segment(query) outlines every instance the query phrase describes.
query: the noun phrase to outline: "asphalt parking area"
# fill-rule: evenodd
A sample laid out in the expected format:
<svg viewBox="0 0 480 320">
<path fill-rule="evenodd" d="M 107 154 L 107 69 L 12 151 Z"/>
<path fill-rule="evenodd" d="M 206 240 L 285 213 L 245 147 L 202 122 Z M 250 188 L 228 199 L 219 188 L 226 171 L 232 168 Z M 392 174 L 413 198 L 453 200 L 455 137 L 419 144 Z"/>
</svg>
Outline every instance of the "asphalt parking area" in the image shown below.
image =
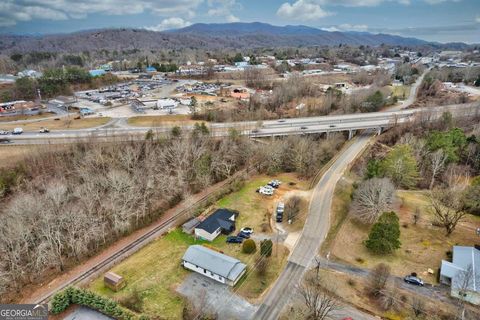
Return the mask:
<svg viewBox="0 0 480 320">
<path fill-rule="evenodd" d="M 204 308 L 210 312 L 216 313 L 219 319 L 251 319 L 258 307 L 248 302 L 248 301 L 232 292 L 230 287 L 222 284 L 196 273 L 191 273 L 178 288 L 177 291 L 186 297 L 196 305 L 204 305 Z"/>
</svg>

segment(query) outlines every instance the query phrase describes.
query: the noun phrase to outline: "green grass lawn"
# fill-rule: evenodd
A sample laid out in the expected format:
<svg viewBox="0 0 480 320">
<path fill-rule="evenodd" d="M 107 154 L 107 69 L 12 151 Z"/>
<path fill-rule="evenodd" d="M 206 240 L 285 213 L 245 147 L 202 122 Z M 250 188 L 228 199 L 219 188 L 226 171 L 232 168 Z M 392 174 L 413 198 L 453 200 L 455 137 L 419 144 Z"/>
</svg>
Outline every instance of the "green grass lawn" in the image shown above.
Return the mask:
<svg viewBox="0 0 480 320">
<path fill-rule="evenodd" d="M 150 315 L 161 314 L 170 319 L 180 319 L 184 302 L 182 298 L 175 293 L 175 286 L 181 283 L 189 272 L 185 270 L 180 266 L 181 258 L 189 245 L 203 242 L 181 232 L 181 230 L 175 230 L 148 245 L 110 270 L 124 277 L 127 283 L 126 287 L 118 292 L 114 292 L 103 285 L 103 275 L 91 283 L 90 289 L 100 294 L 108 297 L 120 299 L 130 295 L 137 289 L 143 301 L 143 312 Z"/>
<path fill-rule="evenodd" d="M 237 222 L 237 229 L 247 226 L 252 227 L 258 232 L 262 232 L 267 233 L 271 232 L 270 228 L 266 227 L 276 205 L 287 192 L 294 190 L 307 190 L 308 186 L 308 181 L 304 180 L 299 180 L 293 173 L 283 173 L 274 177 L 283 182 L 272 197 L 261 195 L 255 192 L 257 188 L 267 183 L 274 178 L 264 175 L 260 175 L 248 180 L 244 186 L 238 191 L 226 196 L 218 201 L 215 206 L 237 210 L 240 212 Z M 294 185 L 289 185 L 289 183 L 294 183 Z"/>
<path fill-rule="evenodd" d="M 233 290 L 248 299 L 255 300 L 271 285 L 285 265 L 289 250 L 282 246 L 274 247 L 272 256 L 267 260 L 269 265 L 265 276 L 261 277 L 252 269 L 257 260 L 258 252 L 251 254 L 241 253 L 241 245 L 235 244 L 229 244 L 225 242 L 226 236 L 222 235 L 212 242 L 197 240 L 192 236 L 184 233 L 179 228 L 156 240 L 110 270 L 124 277 L 127 284 L 122 290 L 115 292 L 104 286 L 103 281 L 103 276 L 95 279 L 88 288 L 97 293 L 114 299 L 121 300 L 132 295 L 135 291 L 139 292 L 143 304 L 141 308 L 143 313 L 151 316 L 161 314 L 168 319 L 181 319 L 184 299 L 175 292 L 175 288 L 181 284 L 190 271 L 183 269 L 180 264 L 182 256 L 188 247 L 193 244 L 203 244 L 217 249 L 226 254 L 237 258 L 247 264 L 247 273 L 236 286 Z"/>
<path fill-rule="evenodd" d="M 162 314 L 162 318 L 171 319 L 181 319 L 184 302 L 183 298 L 177 294 L 175 290 L 190 272 L 182 268 L 180 264 L 183 255 L 188 247 L 193 244 L 203 244 L 208 247 L 212 247 L 247 264 L 247 273 L 232 290 L 251 301 L 256 301 L 277 278 L 286 263 L 289 251 L 283 245 L 274 246 L 272 256 L 268 258 L 268 266 L 265 276 L 260 276 L 253 268 L 259 256 L 259 242 L 257 242 L 257 252 L 253 254 L 246 254 L 241 252 L 241 245 L 225 243 L 226 235 L 221 235 L 212 242 L 197 240 L 192 236 L 184 233 L 179 228 L 154 241 L 110 270 L 124 277 L 127 284 L 121 291 L 114 292 L 103 285 L 103 275 L 91 283 L 89 287 L 92 291 L 114 299 L 121 300 L 133 295 L 137 291 L 143 302 L 141 308 L 142 312 L 150 316 Z M 306 189 L 307 182 L 297 180 L 293 174 L 282 174 L 274 177 L 281 180 L 285 183 L 276 193 L 275 197 L 265 197 L 255 192 L 256 188 L 268 182 L 273 178 L 266 176 L 258 176 L 251 179 L 238 191 L 224 197 L 216 203 L 214 207 L 224 207 L 241 211 L 237 223 L 237 230 L 246 225 L 254 227 L 260 233 L 260 225 L 268 220 L 267 214 L 271 214 L 273 206 L 282 194 L 294 189 Z M 288 182 L 295 182 L 293 187 Z"/>
</svg>

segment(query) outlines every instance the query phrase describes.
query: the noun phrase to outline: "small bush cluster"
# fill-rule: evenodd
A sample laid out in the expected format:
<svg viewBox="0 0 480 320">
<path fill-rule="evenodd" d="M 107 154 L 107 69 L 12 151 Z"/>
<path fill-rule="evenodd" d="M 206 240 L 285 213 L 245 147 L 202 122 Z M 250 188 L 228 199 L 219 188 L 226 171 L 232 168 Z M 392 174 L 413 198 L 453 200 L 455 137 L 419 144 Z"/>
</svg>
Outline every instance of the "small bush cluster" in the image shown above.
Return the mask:
<svg viewBox="0 0 480 320">
<path fill-rule="evenodd" d="M 242 245 L 242 252 L 248 254 L 254 253 L 256 250 L 256 246 L 255 241 L 251 239 L 248 239 L 244 241 Z"/>
</svg>

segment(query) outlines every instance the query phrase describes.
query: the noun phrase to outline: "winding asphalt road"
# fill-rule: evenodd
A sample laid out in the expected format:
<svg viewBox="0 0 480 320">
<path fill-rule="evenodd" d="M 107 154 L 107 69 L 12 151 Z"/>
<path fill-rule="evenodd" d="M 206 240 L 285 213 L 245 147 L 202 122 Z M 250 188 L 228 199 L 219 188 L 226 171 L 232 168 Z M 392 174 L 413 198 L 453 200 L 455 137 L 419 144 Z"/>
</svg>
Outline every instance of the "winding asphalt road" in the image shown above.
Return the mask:
<svg viewBox="0 0 480 320">
<path fill-rule="evenodd" d="M 273 320 L 278 318 L 285 306 L 287 305 L 304 273 L 308 269 L 317 253 L 328 232 L 330 224 L 330 210 L 334 191 L 336 184 L 350 164 L 365 148 L 368 144 L 372 134 L 365 133 L 357 137 L 356 140 L 340 153 L 331 166 L 322 177 L 314 189 L 313 192 L 308 214 L 303 231 L 290 256 L 286 267 L 275 284 L 271 289 L 256 313 L 252 318 L 255 319 Z"/>
<path fill-rule="evenodd" d="M 253 317 L 255 319 L 273 320 L 278 318 L 284 308 L 288 303 L 302 278 L 305 271 L 309 268 L 320 247 L 327 235 L 330 225 L 330 212 L 334 191 L 338 181 L 350 164 L 367 146 L 372 134 L 365 133 L 357 137 L 355 141 L 336 158 L 330 168 L 325 172 L 313 191 L 307 219 L 303 231 L 290 256 L 286 267 L 275 284 L 268 293 L 261 306 Z M 407 113 L 403 109 L 408 108 L 415 100 L 419 87 L 429 70 L 425 71 L 412 86 L 408 99 L 399 105 L 389 109 L 384 115 L 391 113 Z M 353 308 L 347 307 L 345 316 L 355 316 L 355 319 L 376 319 Z M 293 121 L 303 121 L 298 118 Z"/>
</svg>

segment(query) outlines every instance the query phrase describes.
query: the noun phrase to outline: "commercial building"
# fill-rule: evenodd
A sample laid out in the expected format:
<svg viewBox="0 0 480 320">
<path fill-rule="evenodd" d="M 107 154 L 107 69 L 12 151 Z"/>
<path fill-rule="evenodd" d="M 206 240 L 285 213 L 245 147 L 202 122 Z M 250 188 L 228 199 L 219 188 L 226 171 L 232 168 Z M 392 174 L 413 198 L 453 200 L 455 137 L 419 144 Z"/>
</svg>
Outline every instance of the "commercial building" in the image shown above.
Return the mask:
<svg viewBox="0 0 480 320">
<path fill-rule="evenodd" d="M 246 265 L 240 261 L 234 258 L 213 250 L 200 245 L 192 245 L 186 251 L 182 259 L 182 265 L 187 269 L 191 270 L 224 284 L 231 286 L 235 285 L 246 271 Z"/>
</svg>

